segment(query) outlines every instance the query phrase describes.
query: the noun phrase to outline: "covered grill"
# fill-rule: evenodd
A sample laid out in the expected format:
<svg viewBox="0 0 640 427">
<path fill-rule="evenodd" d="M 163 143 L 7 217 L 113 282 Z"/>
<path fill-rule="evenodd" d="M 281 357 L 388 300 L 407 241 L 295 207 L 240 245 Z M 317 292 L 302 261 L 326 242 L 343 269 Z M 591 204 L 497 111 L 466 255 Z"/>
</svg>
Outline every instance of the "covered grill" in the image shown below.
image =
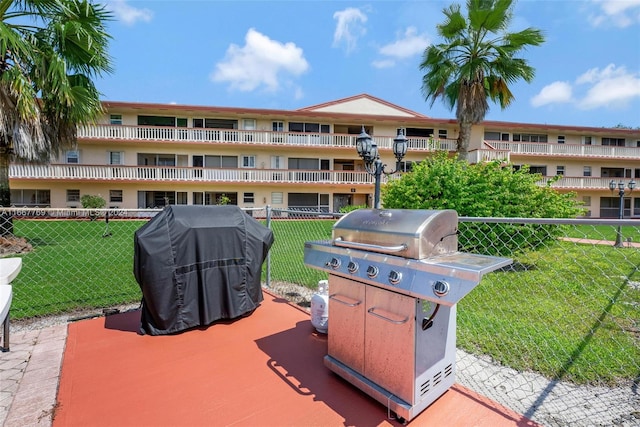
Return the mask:
<svg viewBox="0 0 640 427">
<path fill-rule="evenodd" d="M 394 210 L 360 209 L 346 215 L 334 224 L 331 241 L 305 242 L 305 265 L 329 272 L 329 319 L 327 367 L 383 404 L 400 418 L 409 421 L 449 389 L 455 380 L 456 318 L 456 304 L 478 284 L 484 274 L 510 264 L 511 259 L 464 253 L 457 251 L 457 213 L 452 210 Z"/>
<path fill-rule="evenodd" d="M 140 332 L 155 335 L 168 334 L 199 326 L 205 326 L 221 319 L 231 319 L 245 315 L 253 311 L 263 299 L 261 284 L 261 267 L 274 240 L 272 231 L 245 213 L 238 206 L 169 206 L 134 233 L 134 274 L 143 294 Z"/>
</svg>

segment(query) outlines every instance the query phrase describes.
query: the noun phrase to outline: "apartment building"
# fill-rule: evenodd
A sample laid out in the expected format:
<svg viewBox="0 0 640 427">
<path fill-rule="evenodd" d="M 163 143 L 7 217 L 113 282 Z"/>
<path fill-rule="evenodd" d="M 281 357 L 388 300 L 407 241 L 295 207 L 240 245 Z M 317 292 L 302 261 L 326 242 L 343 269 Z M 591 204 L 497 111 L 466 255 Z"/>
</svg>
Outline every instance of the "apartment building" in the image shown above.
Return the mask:
<svg viewBox="0 0 640 427">
<path fill-rule="evenodd" d="M 343 205 L 373 205 L 374 181 L 356 152 L 355 142 L 363 127 L 377 144 L 382 161 L 394 170 L 393 140 L 400 130 L 408 139 L 408 151 L 399 168 L 404 172 L 437 150 L 455 151 L 457 132 L 456 120 L 432 118 L 365 94 L 294 110 L 284 110 L 119 102 L 104 102 L 106 114 L 97 124 L 79 128 L 77 149 L 68 151 L 49 165 L 10 165 L 11 202 L 13 206 L 72 208 L 81 207 L 80 198 L 86 194 L 101 195 L 112 208 L 128 209 L 161 207 L 170 204 L 236 204 L 242 207 L 260 207 L 268 204 L 275 208 L 338 211 Z M 608 188 L 611 180 L 640 181 L 640 129 L 627 129 L 547 125 L 485 121 L 473 128 L 469 159 L 471 163 L 499 159 L 518 165 L 529 165 L 532 172 L 542 173 L 541 186 L 560 175 L 551 185 L 561 192 L 574 191 L 593 217 L 618 217 L 619 195 Z M 640 188 L 624 197 L 624 217 L 640 217 Z"/>
</svg>

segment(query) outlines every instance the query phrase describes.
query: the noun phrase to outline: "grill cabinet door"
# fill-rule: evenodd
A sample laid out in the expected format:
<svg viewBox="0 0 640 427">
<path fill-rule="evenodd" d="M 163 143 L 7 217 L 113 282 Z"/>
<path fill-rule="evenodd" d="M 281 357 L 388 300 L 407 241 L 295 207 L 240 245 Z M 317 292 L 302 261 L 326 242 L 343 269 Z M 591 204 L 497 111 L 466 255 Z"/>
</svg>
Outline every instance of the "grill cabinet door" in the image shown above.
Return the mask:
<svg viewBox="0 0 640 427">
<path fill-rule="evenodd" d="M 372 286 L 367 286 L 366 293 L 365 340 L 365 376 L 387 390 L 410 404 L 414 404 L 415 360 L 415 329 L 416 303 L 414 298 L 385 290 Z"/>
<path fill-rule="evenodd" d="M 329 275 L 329 320 L 328 343 L 328 354 L 361 374 L 364 374 L 364 311 L 365 285 L 359 282 L 332 275 Z"/>
</svg>

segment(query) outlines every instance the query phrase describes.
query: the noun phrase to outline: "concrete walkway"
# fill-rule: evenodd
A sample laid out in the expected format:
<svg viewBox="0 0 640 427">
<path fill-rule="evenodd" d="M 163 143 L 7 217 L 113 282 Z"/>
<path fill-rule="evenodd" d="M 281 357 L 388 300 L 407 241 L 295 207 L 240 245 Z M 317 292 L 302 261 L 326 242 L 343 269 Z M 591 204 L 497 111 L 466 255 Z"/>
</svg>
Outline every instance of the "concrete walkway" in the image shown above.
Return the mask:
<svg viewBox="0 0 640 427">
<path fill-rule="evenodd" d="M 59 376 L 66 340 L 68 327 L 66 323 L 40 329 L 20 331 L 10 334 L 10 352 L 0 353 L 0 425 L 6 427 L 45 426 L 51 426 L 53 412 L 55 408 Z"/>
</svg>

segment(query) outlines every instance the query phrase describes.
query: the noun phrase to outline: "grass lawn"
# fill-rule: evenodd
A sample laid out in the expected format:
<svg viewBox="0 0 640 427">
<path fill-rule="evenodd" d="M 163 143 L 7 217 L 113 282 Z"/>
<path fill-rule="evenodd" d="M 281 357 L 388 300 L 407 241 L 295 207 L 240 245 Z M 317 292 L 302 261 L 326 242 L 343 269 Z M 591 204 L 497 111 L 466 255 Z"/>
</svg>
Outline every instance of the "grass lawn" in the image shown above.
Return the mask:
<svg viewBox="0 0 640 427">
<path fill-rule="evenodd" d="M 140 301 L 141 291 L 133 275 L 133 233 L 146 221 L 109 221 L 110 237 L 102 237 L 106 229 L 103 221 L 76 221 L 14 220 L 14 234 L 26 238 L 35 250 L 23 256 L 23 265 L 21 273 L 14 282 L 14 299 L 12 303 L 12 317 L 17 318 L 51 315 L 82 309 L 107 307 Z"/>
<path fill-rule="evenodd" d="M 566 237 L 585 239 L 591 239 L 612 241 L 616 241 L 617 227 L 608 226 L 602 226 L 582 225 L 584 226 L 566 227 Z M 640 227 L 621 226 L 620 228 L 623 241 L 625 241 L 629 238 L 633 242 L 640 242 Z"/>
<path fill-rule="evenodd" d="M 516 255 L 515 261 L 520 268 L 487 274 L 478 287 L 458 304 L 458 346 L 470 352 L 487 355 L 498 362 L 519 370 L 535 370 L 549 377 L 584 383 L 612 384 L 637 377 L 640 354 L 640 291 L 629 284 L 640 282 L 640 252 L 631 248 L 584 245 L 557 241 L 538 251 Z M 110 237 L 102 237 L 106 229 L 103 221 L 14 220 L 14 232 L 33 245 L 34 251 L 23 255 L 23 270 L 14 282 L 13 319 L 50 315 L 81 309 L 96 309 L 140 301 L 141 293 L 133 274 L 133 234 L 146 221 L 110 220 Z M 304 241 L 331 239 L 332 220 L 275 220 L 271 222 L 276 241 L 271 249 L 271 280 L 300 284 L 314 289 L 319 280 L 327 278 L 327 273 L 303 266 Z M 615 230 L 610 227 L 569 226 L 566 235 L 571 237 L 615 239 Z M 623 234 L 640 242 L 639 228 L 623 227 Z"/>
</svg>

